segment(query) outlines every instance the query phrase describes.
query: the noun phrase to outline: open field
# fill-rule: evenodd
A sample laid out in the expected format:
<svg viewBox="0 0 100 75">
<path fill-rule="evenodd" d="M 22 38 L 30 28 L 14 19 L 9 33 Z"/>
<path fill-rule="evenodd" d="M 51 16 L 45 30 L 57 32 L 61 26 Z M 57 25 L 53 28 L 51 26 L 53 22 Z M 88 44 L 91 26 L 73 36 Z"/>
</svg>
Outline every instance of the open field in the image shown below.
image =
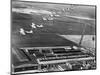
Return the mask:
<svg viewBox="0 0 100 75">
<path fill-rule="evenodd" d="M 12 44 L 17 43 L 17 45 L 19 41 L 20 45 L 22 45 L 22 40 L 23 42 L 23 44 L 31 42 L 30 43 L 32 44 L 32 40 L 34 40 L 33 42 L 34 42 L 34 46 L 36 46 L 35 44 L 36 44 L 40 46 L 41 43 L 41 45 L 46 44 L 43 46 L 47 45 L 46 46 L 52 45 L 50 44 L 55 45 L 67 45 L 63 42 L 69 41 L 67 40 L 70 40 L 76 43 L 77 44 L 79 43 L 80 37 L 80 33 L 81 35 L 83 30 L 84 24 L 78 23 L 80 22 L 74 22 L 70 21 L 69 22 L 70 18 L 68 18 L 68 21 L 63 21 L 59 19 L 61 18 L 54 19 L 54 20 L 50 22 L 46 21 L 47 22 L 43 21 L 42 17 L 37 15 L 33 15 L 18 13 L 13 12 L 12 15 L 13 15 L 12 18 L 13 19 L 12 22 Z M 83 39 L 82 46 L 95 48 L 95 41 L 92 41 L 92 36 L 94 36 L 95 28 L 94 28 L 91 26 L 87 25 L 86 29 L 84 30 L 86 30 L 84 34 L 85 34 L 85 37 Z M 19 34 L 19 29 L 22 28 L 27 31 L 31 30 L 31 23 L 34 23 L 40 25 L 38 24 L 43 24 L 43 27 L 42 28 L 32 29 L 33 33 L 25 36 L 21 36 L 21 34 Z M 62 36 L 60 36 L 56 35 L 58 34 Z M 63 39 L 62 41 L 60 40 Z M 36 40 L 37 42 L 35 42 Z M 36 43 L 38 42 L 38 44 Z"/>
<path fill-rule="evenodd" d="M 82 44 L 81 45 L 87 48 L 95 48 L 95 45 L 96 41 L 94 40 L 93 42 L 92 38 L 93 40 L 93 36 L 95 40 L 95 35 L 84 35 L 82 42 Z M 81 37 L 81 35 L 61 35 L 61 36 L 74 42 L 78 44 L 79 44 Z"/>
<path fill-rule="evenodd" d="M 96 44 L 95 35 L 84 35 L 81 45 L 82 46 L 93 51 L 97 50 L 96 49 Z M 76 43 L 79 44 L 81 37 L 81 35 L 60 35 L 63 37 Z M 93 39 L 94 36 L 94 41 Z"/>
</svg>

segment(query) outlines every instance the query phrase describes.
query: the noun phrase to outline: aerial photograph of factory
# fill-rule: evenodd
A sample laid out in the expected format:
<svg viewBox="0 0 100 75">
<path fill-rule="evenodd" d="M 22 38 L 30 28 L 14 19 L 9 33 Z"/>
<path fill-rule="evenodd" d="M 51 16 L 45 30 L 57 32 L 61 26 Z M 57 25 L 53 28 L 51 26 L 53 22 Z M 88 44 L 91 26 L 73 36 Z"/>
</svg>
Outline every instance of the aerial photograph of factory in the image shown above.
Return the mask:
<svg viewBox="0 0 100 75">
<path fill-rule="evenodd" d="M 84 5 L 76 4 L 58 3 L 40 2 L 30 1 L 12 0 L 11 5 L 11 73 L 12 75 L 23 74 L 37 73 L 60 72 L 74 71 L 87 70 L 95 70 L 96 68 L 96 6 L 94 5 Z"/>
</svg>

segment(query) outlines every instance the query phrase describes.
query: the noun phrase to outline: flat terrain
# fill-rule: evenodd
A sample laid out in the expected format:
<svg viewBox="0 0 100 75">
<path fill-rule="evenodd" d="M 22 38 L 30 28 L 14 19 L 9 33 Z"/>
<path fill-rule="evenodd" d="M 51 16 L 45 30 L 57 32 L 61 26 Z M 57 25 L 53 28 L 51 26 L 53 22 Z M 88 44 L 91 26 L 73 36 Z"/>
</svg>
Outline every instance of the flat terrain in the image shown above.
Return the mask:
<svg viewBox="0 0 100 75">
<path fill-rule="evenodd" d="M 95 39 L 93 42 L 92 38 L 93 40 L 93 36 L 95 38 L 95 35 L 84 35 L 82 42 L 82 44 L 81 45 L 87 48 L 95 48 Z M 61 36 L 74 42 L 78 44 L 79 44 L 81 37 L 81 35 L 61 35 Z"/>
<path fill-rule="evenodd" d="M 71 18 L 71 21 L 69 17 L 68 18 L 67 17 L 65 22 L 65 20 L 60 20 L 63 18 L 59 17 L 57 18 L 55 17 L 53 21 L 45 21 L 41 18 L 43 17 L 39 15 L 32 15 L 28 14 L 20 13 L 13 12 L 12 15 L 12 28 L 11 26 L 12 30 L 12 45 L 17 46 L 27 47 L 30 46 L 58 46 L 73 45 L 77 45 L 77 42 L 73 43 L 75 42 L 72 40 L 78 40 L 72 37 L 74 37 L 75 36 L 71 36 L 68 38 L 66 38 L 58 35 L 81 35 L 84 27 L 84 24 L 81 23 L 73 20 L 73 22 Z M 93 26 L 87 25 L 85 30 L 86 30 L 84 34 L 87 35 L 94 35 L 95 29 Z M 19 33 L 20 28 L 22 28 L 27 31 L 30 31 L 32 29 L 33 31 L 33 33 L 32 34 L 28 34 L 24 36 Z M 34 29 L 33 30 L 30 25 L 33 23 L 38 24 L 38 25 L 42 24 L 44 26 L 41 28 Z M 87 42 L 89 43 L 86 42 L 87 44 L 90 43 L 92 42 Z M 71 38 L 72 38 L 74 39 L 68 39 Z M 67 19 L 69 20 L 67 22 Z"/>
<path fill-rule="evenodd" d="M 85 23 L 81 23 L 73 20 L 75 20 L 73 17 L 73 19 L 68 17 L 66 18 L 62 17 L 64 18 L 60 17 L 55 17 L 54 20 L 50 21 L 46 20 L 48 21 L 45 21 L 43 20 L 41 15 L 32 15 L 28 14 L 20 13 L 13 12 L 12 15 L 12 26 L 13 34 L 15 32 L 16 33 L 19 29 L 20 28 L 22 27 L 23 28 L 26 30 L 30 30 L 32 28 L 30 27 L 31 23 L 39 24 L 37 25 L 43 24 L 44 27 L 40 30 L 39 28 L 37 31 L 38 33 L 40 31 L 42 33 L 54 33 L 64 35 L 78 35 L 82 34 L 83 29 L 85 25 Z M 94 27 L 90 25 L 86 25 L 85 32 L 84 34 L 87 35 L 91 35 L 95 34 L 94 31 L 95 33 L 95 28 Z"/>
</svg>

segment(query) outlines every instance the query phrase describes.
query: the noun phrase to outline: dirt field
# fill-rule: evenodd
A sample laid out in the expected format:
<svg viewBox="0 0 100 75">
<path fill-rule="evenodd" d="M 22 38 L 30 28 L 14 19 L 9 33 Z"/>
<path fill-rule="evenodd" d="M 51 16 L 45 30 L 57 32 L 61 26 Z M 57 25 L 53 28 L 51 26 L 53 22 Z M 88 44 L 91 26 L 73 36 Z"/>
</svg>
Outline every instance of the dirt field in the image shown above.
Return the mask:
<svg viewBox="0 0 100 75">
<path fill-rule="evenodd" d="M 93 42 L 92 38 L 94 37 L 95 38 L 95 35 L 84 35 L 82 42 L 82 44 L 81 45 L 87 48 L 95 48 L 95 40 Z M 74 43 L 79 43 L 81 36 L 82 35 L 60 35 L 63 37 L 70 40 L 76 42 Z"/>
</svg>

